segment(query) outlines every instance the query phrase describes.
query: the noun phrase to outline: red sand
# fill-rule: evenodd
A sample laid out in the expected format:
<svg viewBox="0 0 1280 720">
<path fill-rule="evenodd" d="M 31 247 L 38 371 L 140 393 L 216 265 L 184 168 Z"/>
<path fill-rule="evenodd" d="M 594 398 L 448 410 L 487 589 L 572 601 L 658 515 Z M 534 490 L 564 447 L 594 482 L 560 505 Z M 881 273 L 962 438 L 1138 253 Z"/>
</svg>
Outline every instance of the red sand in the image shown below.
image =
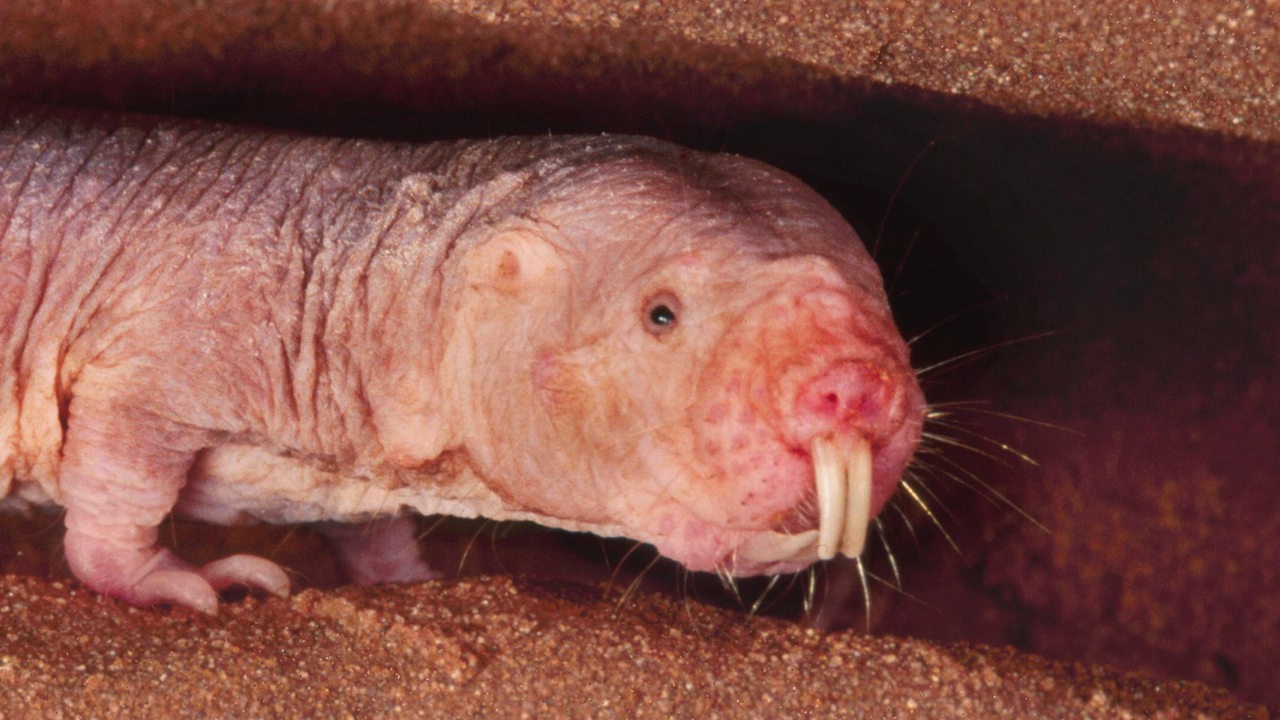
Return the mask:
<svg viewBox="0 0 1280 720">
<path fill-rule="evenodd" d="M 968 718 L 1266 717 L 1264 710 L 1239 704 L 1227 694 L 1191 683 L 1157 682 L 1099 669 L 1063 665 L 983 647 L 951 646 L 849 633 L 824 635 L 789 624 L 720 611 L 650 595 L 620 606 L 585 586 L 501 578 L 325 592 L 306 591 L 291 600 L 252 600 L 227 606 L 216 620 L 184 612 L 139 611 L 62 584 L 8 577 L 0 610 L 0 705 L 5 717 L 481 717 L 897 717 Z"/>
</svg>

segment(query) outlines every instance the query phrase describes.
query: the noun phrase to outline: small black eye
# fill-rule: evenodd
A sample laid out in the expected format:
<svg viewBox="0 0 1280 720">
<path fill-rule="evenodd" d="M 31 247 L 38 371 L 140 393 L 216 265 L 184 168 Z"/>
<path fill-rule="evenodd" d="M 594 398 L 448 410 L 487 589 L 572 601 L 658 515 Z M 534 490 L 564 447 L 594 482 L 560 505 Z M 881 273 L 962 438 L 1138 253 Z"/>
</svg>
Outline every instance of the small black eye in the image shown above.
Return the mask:
<svg viewBox="0 0 1280 720">
<path fill-rule="evenodd" d="M 657 337 L 673 330 L 677 326 L 680 307 L 678 299 L 672 294 L 668 292 L 663 292 L 655 295 L 645 304 L 644 313 L 644 324 L 647 331 Z"/>
<path fill-rule="evenodd" d="M 666 326 L 674 324 L 676 320 L 675 312 L 666 305 L 658 305 L 650 310 L 649 318 L 651 323 L 658 326 Z"/>
</svg>

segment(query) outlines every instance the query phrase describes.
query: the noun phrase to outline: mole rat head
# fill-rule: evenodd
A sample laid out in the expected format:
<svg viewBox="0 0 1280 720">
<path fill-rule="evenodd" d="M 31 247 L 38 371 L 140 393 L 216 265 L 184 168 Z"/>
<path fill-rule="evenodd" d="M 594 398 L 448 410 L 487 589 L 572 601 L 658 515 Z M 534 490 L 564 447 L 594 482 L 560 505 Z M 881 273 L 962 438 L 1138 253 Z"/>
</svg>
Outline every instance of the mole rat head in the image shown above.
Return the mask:
<svg viewBox="0 0 1280 720">
<path fill-rule="evenodd" d="M 466 282 L 454 336 L 472 368 L 464 392 L 466 445 L 478 475 L 520 515 L 553 525 L 642 539 L 691 569 L 726 571 L 741 575 L 789 571 L 838 554 L 859 555 L 868 524 L 893 492 L 919 440 L 924 404 L 905 346 L 890 317 L 877 270 L 853 232 L 831 207 L 792 177 L 742 158 L 698 154 L 661 148 L 579 171 L 523 218 L 500 226 L 467 253 Z"/>
</svg>

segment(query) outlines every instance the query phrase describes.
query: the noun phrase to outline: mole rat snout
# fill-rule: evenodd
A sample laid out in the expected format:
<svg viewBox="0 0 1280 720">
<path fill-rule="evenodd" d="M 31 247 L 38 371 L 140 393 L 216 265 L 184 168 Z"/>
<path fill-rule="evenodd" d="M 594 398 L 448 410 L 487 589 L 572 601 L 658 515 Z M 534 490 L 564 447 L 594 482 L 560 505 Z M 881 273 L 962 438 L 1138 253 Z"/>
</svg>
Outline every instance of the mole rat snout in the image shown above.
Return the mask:
<svg viewBox="0 0 1280 720">
<path fill-rule="evenodd" d="M 861 553 L 868 524 L 893 494 L 920 438 L 925 400 L 910 364 L 907 348 L 876 297 L 832 271 L 821 258 L 794 257 L 774 264 L 777 280 L 726 332 L 700 386 L 706 390 L 705 406 L 716 411 L 705 413 L 695 432 L 710 440 L 703 455 L 723 468 L 717 496 L 737 510 L 727 523 L 747 532 L 735 546 L 729 566 L 738 575 L 788 571 L 841 554 L 854 558 Z"/>
<path fill-rule="evenodd" d="M 871 363 L 848 360 L 834 363 L 800 386 L 792 410 L 795 429 L 802 438 L 829 433 L 845 434 L 853 432 L 872 440 L 884 437 L 904 412 L 904 389 L 901 381 L 893 377 L 890 371 Z"/>
<path fill-rule="evenodd" d="M 894 489 L 907 459 L 900 447 L 904 441 L 914 443 L 918 428 L 908 419 L 910 390 L 915 389 L 915 379 L 871 361 L 842 360 L 830 363 L 810 379 L 800 384 L 791 410 L 793 429 L 801 443 L 809 448 L 813 466 L 817 519 L 816 555 L 820 559 L 830 559 L 839 553 L 854 558 L 861 553 L 868 523 Z"/>
<path fill-rule="evenodd" d="M 882 360 L 835 360 L 820 368 L 798 384 L 793 399 L 783 412 L 789 412 L 792 446 L 809 448 L 815 438 L 828 438 L 847 448 L 864 441 L 872 453 L 874 469 L 871 510 L 874 515 L 893 492 L 919 438 L 923 400 L 917 381 L 909 368 L 886 363 Z"/>
</svg>

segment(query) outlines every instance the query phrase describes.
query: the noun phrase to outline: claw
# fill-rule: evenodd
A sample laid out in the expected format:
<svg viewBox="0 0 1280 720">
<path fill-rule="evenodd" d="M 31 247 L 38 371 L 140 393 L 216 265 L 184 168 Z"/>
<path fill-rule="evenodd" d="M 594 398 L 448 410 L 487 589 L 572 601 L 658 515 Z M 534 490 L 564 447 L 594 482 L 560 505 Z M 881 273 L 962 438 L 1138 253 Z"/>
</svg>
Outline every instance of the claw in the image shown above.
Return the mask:
<svg viewBox="0 0 1280 720">
<path fill-rule="evenodd" d="M 185 606 L 207 615 L 216 615 L 219 603 L 219 597 L 208 581 L 196 573 L 186 569 L 153 570 L 130 588 L 106 591 L 132 604 L 141 605 L 171 604 Z"/>
<path fill-rule="evenodd" d="M 208 563 L 200 568 L 199 573 L 213 588 L 220 590 L 230 586 L 237 585 L 260 589 L 279 597 L 288 597 L 290 590 L 290 582 L 288 576 L 279 565 L 263 558 L 244 554 L 239 554 Z"/>
</svg>

